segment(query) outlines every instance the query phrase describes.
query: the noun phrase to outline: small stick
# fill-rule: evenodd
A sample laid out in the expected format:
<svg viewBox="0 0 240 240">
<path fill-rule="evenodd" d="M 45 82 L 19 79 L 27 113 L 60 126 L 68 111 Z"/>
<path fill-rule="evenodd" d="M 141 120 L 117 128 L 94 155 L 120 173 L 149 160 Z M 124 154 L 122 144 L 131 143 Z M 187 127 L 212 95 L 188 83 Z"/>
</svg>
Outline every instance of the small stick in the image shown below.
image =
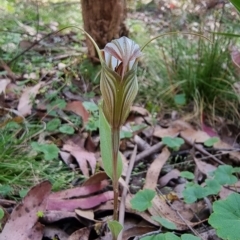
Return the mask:
<svg viewBox="0 0 240 240">
<path fill-rule="evenodd" d="M 188 139 L 184 137 L 181 134 L 181 136 L 185 141 L 187 143 L 196 149 L 203 154 L 204 154 L 208 156 L 216 162 L 220 164 L 221 165 L 225 165 L 224 163 L 213 155 L 206 151 L 203 147 L 199 145 L 194 143 Z"/>
<path fill-rule="evenodd" d="M 137 163 L 141 161 L 142 159 L 151 155 L 154 153 L 158 152 L 159 151 L 165 146 L 162 142 L 160 142 L 156 144 L 145 150 L 137 155 L 136 158 L 135 163 Z"/>
<path fill-rule="evenodd" d="M 119 211 L 119 223 L 123 226 L 124 226 L 125 210 L 125 205 L 127 193 L 128 189 L 124 186 L 123 185 L 123 190 L 121 200 Z M 134 164 L 136 157 L 137 149 L 137 145 L 135 145 L 129 164 L 127 173 L 125 181 L 126 185 L 126 187 L 129 183 L 131 174 Z M 123 239 L 122 238 L 123 231 L 121 231 L 121 233 L 119 235 L 119 239 Z"/>
</svg>

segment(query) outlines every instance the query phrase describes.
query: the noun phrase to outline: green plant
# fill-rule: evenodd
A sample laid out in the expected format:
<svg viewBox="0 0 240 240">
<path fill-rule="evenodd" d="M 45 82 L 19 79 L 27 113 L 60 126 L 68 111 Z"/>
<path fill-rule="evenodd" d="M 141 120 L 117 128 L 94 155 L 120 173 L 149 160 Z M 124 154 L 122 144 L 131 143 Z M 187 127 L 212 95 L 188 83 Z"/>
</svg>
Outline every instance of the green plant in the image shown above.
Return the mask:
<svg viewBox="0 0 240 240">
<path fill-rule="evenodd" d="M 148 236 L 141 238 L 141 240 L 201 240 L 200 238 L 195 236 L 191 234 L 184 234 L 180 236 L 182 237 L 179 237 L 172 233 L 163 233 L 165 234 L 161 234 Z"/>
<path fill-rule="evenodd" d="M 239 172 L 239 168 L 233 168 L 232 166 L 228 165 L 221 165 L 211 174 L 212 178 L 207 178 L 205 181 L 205 186 L 201 186 L 195 183 L 191 182 L 187 183 L 185 188 L 183 192 L 184 199 L 186 203 L 192 203 L 198 200 L 199 199 L 201 199 L 210 195 L 214 195 L 218 194 L 221 188 L 221 186 L 228 184 L 229 185 L 235 184 L 237 182 L 237 178 L 234 174 L 238 172 Z"/>
<path fill-rule="evenodd" d="M 58 158 L 58 154 L 54 153 L 54 160 L 52 157 L 52 153 L 48 151 L 50 149 L 42 149 L 37 155 L 33 154 L 30 144 L 34 141 L 32 139 L 44 131 L 44 126 L 40 123 L 30 121 L 23 124 L 19 124 L 14 122 L 10 122 L 5 126 L 0 129 L 0 172 L 0 195 L 13 199 L 17 199 L 22 198 L 28 189 L 34 184 L 46 179 L 50 180 L 53 185 L 53 191 L 69 187 L 71 181 L 78 175 L 73 172 L 69 172 L 69 170 Z M 45 154 L 49 155 L 51 160 L 46 160 L 42 158 Z M 43 146 L 39 145 L 41 149 Z"/>
<path fill-rule="evenodd" d="M 182 138 L 176 137 L 172 138 L 174 137 L 170 137 L 166 136 L 168 137 L 163 137 L 162 142 L 167 146 L 175 151 L 179 150 L 179 148 L 182 147 L 180 146 L 184 144 L 184 140 Z"/>
<path fill-rule="evenodd" d="M 3 209 L 2 208 L 1 206 L 0 208 L 0 230 L 2 230 L 2 225 L 1 221 L 4 217 L 5 214 Z"/>
<path fill-rule="evenodd" d="M 239 224 L 240 214 L 240 195 L 236 193 L 232 193 L 232 194 L 227 197 L 227 198 L 223 200 L 219 200 L 213 203 L 213 212 L 210 217 L 208 222 L 209 222 L 211 226 L 215 228 L 218 236 L 223 239 L 226 240 L 234 240 L 239 239 L 240 233 L 240 227 L 239 229 L 240 223 Z"/>
</svg>

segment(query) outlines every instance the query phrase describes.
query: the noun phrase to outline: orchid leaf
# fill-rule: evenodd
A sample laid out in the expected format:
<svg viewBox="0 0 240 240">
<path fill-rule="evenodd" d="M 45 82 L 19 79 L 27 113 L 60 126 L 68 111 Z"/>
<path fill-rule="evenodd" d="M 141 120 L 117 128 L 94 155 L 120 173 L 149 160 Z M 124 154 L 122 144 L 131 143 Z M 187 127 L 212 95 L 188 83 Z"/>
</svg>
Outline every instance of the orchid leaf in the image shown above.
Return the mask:
<svg viewBox="0 0 240 240">
<path fill-rule="evenodd" d="M 111 129 L 111 128 L 106 119 L 102 110 L 102 107 L 100 103 L 99 109 L 100 127 L 100 144 L 102 160 L 104 169 L 107 175 L 112 179 L 113 179 L 113 166 L 112 151 L 113 151 L 111 147 L 112 146 Z M 118 156 L 117 169 L 117 177 L 120 178 L 122 171 L 122 162 L 121 157 L 119 152 Z"/>
</svg>

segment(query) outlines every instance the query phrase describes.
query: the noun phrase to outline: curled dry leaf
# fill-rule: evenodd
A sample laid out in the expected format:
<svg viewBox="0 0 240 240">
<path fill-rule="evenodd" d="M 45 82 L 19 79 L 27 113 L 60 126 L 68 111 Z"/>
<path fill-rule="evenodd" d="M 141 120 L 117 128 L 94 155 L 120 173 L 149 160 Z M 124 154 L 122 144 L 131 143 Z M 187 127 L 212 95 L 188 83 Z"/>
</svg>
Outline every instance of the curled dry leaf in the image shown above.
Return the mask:
<svg viewBox="0 0 240 240">
<path fill-rule="evenodd" d="M 163 128 L 159 126 L 156 126 L 154 129 L 153 135 L 156 137 L 160 138 L 167 137 L 173 137 L 178 135 L 180 131 L 178 130 L 180 129 L 175 127 Z"/>
<path fill-rule="evenodd" d="M 89 118 L 89 113 L 85 108 L 82 103 L 83 102 L 78 101 L 75 101 L 67 103 L 66 108 L 65 106 L 65 110 L 74 112 L 76 114 L 82 117 L 84 123 L 88 123 L 87 122 Z"/>
<path fill-rule="evenodd" d="M 136 106 L 131 106 L 130 110 L 131 112 L 135 112 L 143 116 L 149 116 L 150 114 L 148 110 L 142 107 Z"/>
<path fill-rule="evenodd" d="M 101 172 L 96 173 L 89 178 L 84 182 L 82 186 L 86 186 L 98 184 L 104 180 L 107 180 L 108 178 L 107 174 L 105 172 L 101 171 Z"/>
<path fill-rule="evenodd" d="M 0 79 L 0 94 L 3 94 L 1 93 L 5 94 L 5 92 L 7 85 L 12 81 L 9 79 Z"/>
<path fill-rule="evenodd" d="M 73 143 L 69 144 L 64 144 L 63 149 L 64 150 L 70 152 L 72 156 L 76 159 L 79 166 L 84 176 L 89 177 L 89 173 L 88 164 L 88 162 L 91 168 L 92 174 L 95 172 L 96 164 L 97 160 L 94 153 L 89 152 L 85 150 L 79 146 Z"/>
<path fill-rule="evenodd" d="M 44 83 L 40 82 L 39 83 L 32 87 L 26 87 L 23 92 L 23 93 L 20 98 L 17 110 L 22 116 L 26 116 L 30 114 L 31 114 L 32 104 L 33 106 L 33 100 L 36 96 L 37 95 L 39 90 L 43 84 Z"/>
<path fill-rule="evenodd" d="M 75 212 L 77 215 L 84 218 L 95 222 L 100 222 L 94 219 L 94 214 L 93 210 L 84 210 L 76 209 Z"/>
<path fill-rule="evenodd" d="M 1 240 L 16 240 L 14 239 L 23 240 L 38 240 L 42 239 L 43 233 L 43 226 L 38 222 L 38 218 L 37 213 L 40 212 L 45 212 L 46 206 L 46 201 L 49 194 L 51 190 L 51 186 L 50 182 L 46 181 L 41 183 L 30 189 L 26 196 L 24 197 L 23 201 L 16 206 L 13 211 L 3 230 L 1 234 Z"/>
<path fill-rule="evenodd" d="M 86 227 L 81 229 L 80 229 L 76 231 L 72 234 L 71 235 L 68 239 L 69 240 L 89 240 L 90 230 L 91 229 Z"/>
<path fill-rule="evenodd" d="M 176 225 L 178 231 L 179 230 L 185 230 L 189 229 L 188 225 L 189 226 L 193 227 L 203 222 L 199 222 L 193 223 L 188 220 L 189 219 L 184 219 L 184 220 L 177 214 L 177 210 L 183 217 L 183 215 L 187 210 L 185 206 L 184 208 L 184 203 L 177 201 L 175 202 L 179 202 L 183 207 L 180 209 L 179 205 L 177 209 L 176 208 L 175 206 L 174 210 L 170 207 L 166 201 L 158 196 L 157 197 L 156 195 L 152 201 L 153 206 L 148 209 L 148 210 L 152 216 L 160 216 L 172 222 Z"/>
<path fill-rule="evenodd" d="M 58 221 L 63 220 L 67 218 L 76 218 L 76 214 L 72 212 L 62 211 L 49 211 L 45 212 L 43 217 L 42 218 L 43 222 L 46 223 L 50 224 Z"/>
<path fill-rule="evenodd" d="M 159 176 L 162 168 L 168 159 L 170 155 L 169 149 L 165 147 L 155 160 L 152 163 L 149 168 L 147 172 L 145 185 L 144 186 L 145 189 L 151 189 L 155 190 L 155 189 L 157 185 Z"/>
<path fill-rule="evenodd" d="M 203 143 L 211 137 L 205 132 L 198 130 L 191 129 L 187 129 L 183 131 L 181 131 L 180 136 L 190 142 L 193 143 L 197 142 L 198 143 Z"/>
<path fill-rule="evenodd" d="M 180 171 L 178 169 L 174 169 L 172 170 L 168 173 L 164 175 L 164 176 L 160 178 L 158 182 L 160 187 L 163 187 L 167 185 L 169 181 L 173 179 L 177 179 L 180 175 Z"/>
<path fill-rule="evenodd" d="M 58 227 L 53 225 L 54 226 L 46 226 L 44 230 L 44 238 L 51 239 L 55 239 L 54 236 L 57 235 L 58 237 L 58 239 L 65 240 L 67 240 L 69 236 L 66 232 Z"/>
</svg>

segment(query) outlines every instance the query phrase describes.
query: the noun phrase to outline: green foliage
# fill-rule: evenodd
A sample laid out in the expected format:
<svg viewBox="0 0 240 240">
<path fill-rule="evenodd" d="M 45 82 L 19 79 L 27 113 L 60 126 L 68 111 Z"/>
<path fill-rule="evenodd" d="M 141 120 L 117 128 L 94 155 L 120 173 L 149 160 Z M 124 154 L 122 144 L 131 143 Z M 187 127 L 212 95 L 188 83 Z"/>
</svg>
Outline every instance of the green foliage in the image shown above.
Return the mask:
<svg viewBox="0 0 240 240">
<path fill-rule="evenodd" d="M 133 209 L 137 210 L 141 212 L 146 210 L 147 209 L 152 206 L 152 202 L 151 202 L 155 196 L 156 195 L 155 191 L 154 191 L 150 189 L 146 189 L 138 191 L 136 195 L 132 198 L 130 202 Z"/>
<path fill-rule="evenodd" d="M 186 98 L 185 94 L 176 94 L 174 97 L 174 101 L 176 105 L 185 105 L 186 103 Z"/>
<path fill-rule="evenodd" d="M 112 151 L 113 151 L 111 147 L 112 147 L 112 142 L 111 129 L 102 111 L 101 106 L 99 111 L 100 113 L 99 121 L 100 123 L 100 144 L 102 160 L 104 168 L 105 171 L 110 178 L 113 179 L 113 166 Z M 117 178 L 120 178 L 122 171 L 122 162 L 120 154 L 118 154 L 117 173 Z"/>
<path fill-rule="evenodd" d="M 20 198 L 24 198 L 27 194 L 29 190 L 30 189 L 21 189 L 19 192 L 19 194 Z"/>
<path fill-rule="evenodd" d="M 50 131 L 54 131 L 58 129 L 61 124 L 61 122 L 59 118 L 55 118 L 51 120 L 47 123 L 46 128 L 46 130 L 52 132 Z"/>
<path fill-rule="evenodd" d="M 219 139 L 218 137 L 212 137 L 210 138 L 204 142 L 204 145 L 207 147 L 211 147 L 220 140 Z"/>
<path fill-rule="evenodd" d="M 95 103 L 91 102 L 83 102 L 83 105 L 87 111 L 88 110 L 91 114 L 91 116 L 89 118 L 88 122 L 85 127 L 86 130 L 89 131 L 96 131 L 99 127 L 99 109 L 97 105 Z"/>
<path fill-rule="evenodd" d="M 222 165 L 217 168 L 214 173 L 214 179 L 218 181 L 220 185 L 229 184 L 227 185 L 235 184 L 237 181 L 237 177 L 231 174 L 235 173 L 234 172 L 234 168 L 232 166 L 228 165 Z"/>
<path fill-rule="evenodd" d="M 234 6 L 238 11 L 239 13 L 240 11 L 240 4 L 239 0 L 229 0 Z"/>
<path fill-rule="evenodd" d="M 152 219 L 156 221 L 162 225 L 164 227 L 171 230 L 175 230 L 176 229 L 176 225 L 175 224 L 171 222 L 166 219 L 159 216 L 153 216 Z"/>
<path fill-rule="evenodd" d="M 71 135 L 74 134 L 75 131 L 73 127 L 68 124 L 63 124 L 59 129 L 60 132 L 63 133 Z"/>
<path fill-rule="evenodd" d="M 180 174 L 180 176 L 187 179 L 192 180 L 194 179 L 194 174 L 188 171 L 182 171 Z"/>
<path fill-rule="evenodd" d="M 44 217 L 44 212 L 42 211 L 38 211 L 37 213 L 37 217 L 41 218 Z"/>
<path fill-rule="evenodd" d="M 5 214 L 3 209 L 2 208 L 1 206 L 0 208 L 0 230 L 2 230 L 2 225 L 1 221 L 4 217 Z"/>
<path fill-rule="evenodd" d="M 122 231 L 123 227 L 118 221 L 109 221 L 108 224 L 108 226 L 112 234 L 113 238 L 113 239 L 117 239 L 120 232 Z"/>
<path fill-rule="evenodd" d="M 207 196 L 212 195 L 218 194 L 221 188 L 221 186 L 226 184 L 231 185 L 236 183 L 237 181 L 237 177 L 233 175 L 234 173 L 239 172 L 239 168 L 233 168 L 232 166 L 228 165 L 220 165 L 212 174 L 212 179 L 206 179 L 205 182 L 205 186 L 201 186 L 197 184 L 191 182 L 187 184 L 185 189 L 183 190 L 183 194 L 185 202 L 188 203 L 192 203 L 198 200 Z"/>
<path fill-rule="evenodd" d="M 163 143 L 167 145 L 167 146 L 175 151 L 179 150 L 179 148 L 180 148 L 183 143 L 184 145 L 184 140 L 182 138 L 174 137 L 176 138 L 170 137 L 166 136 L 168 137 L 163 137 L 162 140 Z"/>
<path fill-rule="evenodd" d="M 220 200 L 213 203 L 213 212 L 210 217 L 208 221 L 210 225 L 216 229 L 217 235 L 221 238 L 225 240 L 234 240 L 239 239 L 240 233 L 239 223 L 240 215 L 240 195 L 236 193 L 234 193 L 230 195 L 224 200 Z"/>
<path fill-rule="evenodd" d="M 38 152 L 42 152 L 44 155 L 45 160 L 52 160 L 57 158 L 58 157 L 59 149 L 55 144 L 40 144 L 37 142 L 33 142 L 32 141 L 31 146 L 34 150 Z"/>
<path fill-rule="evenodd" d="M 13 192 L 13 188 L 11 186 L 7 185 L 1 185 L 0 188 L 0 195 L 4 196 L 5 197 L 12 193 Z"/>
<path fill-rule="evenodd" d="M 0 220 L 3 219 L 4 215 L 4 212 L 2 208 L 0 206 Z"/>
<path fill-rule="evenodd" d="M 161 103 L 160 108 L 179 107 L 191 104 L 201 113 L 204 108 L 204 114 L 218 115 L 222 116 L 226 114 L 234 120 L 238 119 L 238 113 L 236 110 L 239 105 L 239 99 L 237 94 L 233 91 L 234 85 L 238 80 L 237 76 L 235 75 L 230 54 L 229 55 L 228 47 L 232 40 L 226 36 L 210 36 L 212 43 L 204 39 L 197 37 L 187 37 L 180 34 L 177 37 L 167 36 L 149 44 L 146 49 L 145 53 L 147 69 L 139 69 L 139 75 L 143 76 L 140 80 L 141 87 L 139 96 L 140 100 L 151 104 L 151 106 L 159 106 L 159 102 Z M 145 41 L 138 38 L 137 41 Z M 223 63 L 226 67 L 223 68 Z M 143 34 L 141 37 L 144 39 Z"/>
<path fill-rule="evenodd" d="M 169 233 L 160 234 L 156 235 L 148 236 L 141 238 L 141 240 L 201 240 L 201 239 L 197 237 L 192 235 L 193 234 L 184 234 L 180 237 L 179 237 L 172 233 L 168 232 Z"/>
<path fill-rule="evenodd" d="M 120 133 L 120 139 L 129 138 L 131 138 L 133 136 L 132 132 L 128 131 L 125 131 L 121 130 Z"/>
<path fill-rule="evenodd" d="M 187 203 L 192 203 L 196 201 L 199 199 L 203 198 L 207 196 L 207 193 L 204 188 L 197 184 L 192 183 L 188 183 L 183 191 L 184 202 L 185 201 Z"/>
</svg>

